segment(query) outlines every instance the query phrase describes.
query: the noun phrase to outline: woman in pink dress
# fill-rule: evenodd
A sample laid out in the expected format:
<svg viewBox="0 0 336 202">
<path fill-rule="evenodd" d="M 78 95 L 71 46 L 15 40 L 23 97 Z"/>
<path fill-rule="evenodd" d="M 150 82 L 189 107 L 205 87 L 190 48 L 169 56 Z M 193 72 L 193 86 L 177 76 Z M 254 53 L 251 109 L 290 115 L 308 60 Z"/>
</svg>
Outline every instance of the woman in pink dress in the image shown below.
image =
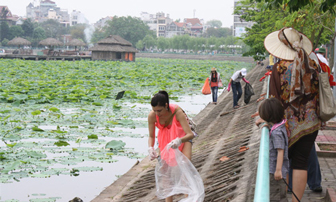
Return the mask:
<svg viewBox="0 0 336 202">
<path fill-rule="evenodd" d="M 161 151 L 169 144 L 170 147 L 174 149 L 178 148 L 188 159 L 191 159 L 192 149 L 192 145 L 191 140 L 193 139 L 194 135 L 189 125 L 185 114 L 182 109 L 175 104 L 169 104 L 169 97 L 167 91 L 160 91 L 154 95 L 151 101 L 152 110 L 148 116 L 148 123 L 149 135 L 148 144 L 149 148 L 148 150 L 151 161 L 158 157 L 157 153 L 154 149 L 155 137 L 155 127 L 159 128 L 158 136 L 159 150 Z M 172 201 L 172 196 L 167 198 L 166 197 L 166 202 Z"/>
</svg>

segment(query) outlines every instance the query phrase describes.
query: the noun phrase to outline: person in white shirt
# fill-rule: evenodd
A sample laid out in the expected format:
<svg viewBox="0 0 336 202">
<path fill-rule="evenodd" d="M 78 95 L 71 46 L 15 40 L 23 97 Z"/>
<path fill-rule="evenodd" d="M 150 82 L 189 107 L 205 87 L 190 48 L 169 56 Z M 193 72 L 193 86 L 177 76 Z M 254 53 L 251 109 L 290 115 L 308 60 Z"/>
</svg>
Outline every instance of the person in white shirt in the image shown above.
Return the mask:
<svg viewBox="0 0 336 202">
<path fill-rule="evenodd" d="M 326 58 L 325 59 L 325 55 L 326 51 L 325 48 L 316 48 L 315 51 L 317 56 L 319 60 L 329 66 L 329 64 Z"/>
<path fill-rule="evenodd" d="M 242 68 L 242 69 L 235 72 L 232 76 L 229 82 L 228 89 L 227 87 L 228 92 L 230 91 L 230 87 L 232 86 L 233 98 L 233 108 L 236 109 L 240 107 L 238 104 L 239 99 L 241 98 L 242 92 L 242 88 L 240 82 L 242 80 L 247 83 L 250 83 L 244 77 L 246 76 L 247 72 L 248 71 L 244 68 Z"/>
</svg>

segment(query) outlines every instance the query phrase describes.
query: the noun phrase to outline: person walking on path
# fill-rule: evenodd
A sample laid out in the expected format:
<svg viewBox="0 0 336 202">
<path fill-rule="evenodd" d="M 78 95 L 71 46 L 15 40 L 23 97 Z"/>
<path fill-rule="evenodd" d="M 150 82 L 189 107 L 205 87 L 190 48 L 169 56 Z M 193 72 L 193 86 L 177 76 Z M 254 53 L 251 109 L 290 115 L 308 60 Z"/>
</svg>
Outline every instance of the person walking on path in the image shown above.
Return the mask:
<svg viewBox="0 0 336 202">
<path fill-rule="evenodd" d="M 312 52 L 312 43 L 306 36 L 294 29 L 285 27 L 278 31 L 270 33 L 264 40 L 264 45 L 267 51 L 274 56 L 281 59 L 278 63 L 274 64 L 270 81 L 270 86 L 269 93 L 270 97 L 274 97 L 281 101 L 285 109 L 285 116 L 290 134 L 289 139 L 289 158 L 292 162 L 291 167 L 293 170 L 293 185 L 292 190 L 301 201 L 307 182 L 307 176 L 308 160 L 310 152 L 322 123 L 318 116 L 319 112 L 319 92 L 318 69 L 318 65 L 307 56 Z M 292 194 L 292 202 L 298 201 Z"/>
<path fill-rule="evenodd" d="M 248 71 L 244 68 L 243 68 L 240 70 L 235 72 L 232 76 L 229 82 L 227 90 L 230 91 L 231 86 L 232 86 L 233 98 L 233 108 L 236 109 L 240 107 L 238 104 L 239 99 L 241 98 L 242 92 L 242 88 L 240 82 L 242 80 L 247 83 L 250 83 L 244 77 L 246 76 L 247 72 Z"/>
<path fill-rule="evenodd" d="M 288 141 L 286 125 L 285 126 L 286 120 L 282 118 L 284 118 L 284 109 L 281 103 L 278 99 L 274 98 L 270 98 L 262 102 L 259 108 L 259 114 L 261 119 L 257 120 L 256 124 L 258 125 L 264 121 L 267 123 L 262 126 L 263 127 L 267 126 L 270 130 L 269 151 L 269 157 L 270 191 L 270 201 L 275 202 L 287 202 L 286 191 L 286 185 L 282 179 L 286 179 L 288 172 L 289 168 L 288 149 Z"/>
<path fill-rule="evenodd" d="M 211 88 L 212 96 L 212 100 L 214 104 L 217 104 L 218 92 L 218 87 L 220 87 L 219 84 L 221 82 L 220 75 L 216 70 L 216 68 L 212 67 L 211 69 L 211 73 L 209 79 L 209 84 Z"/>
<path fill-rule="evenodd" d="M 192 153 L 192 145 L 191 140 L 193 139 L 194 135 L 187 121 L 186 116 L 183 111 L 178 105 L 174 104 L 169 104 L 169 94 L 165 91 L 160 91 L 156 94 L 155 94 L 151 100 L 152 111 L 148 114 L 148 130 L 149 128 L 148 149 L 149 154 L 151 161 L 158 157 L 158 155 L 154 149 L 155 137 L 155 127 L 159 128 L 158 137 L 159 150 L 161 151 L 169 144 L 172 149 L 178 148 L 190 161 Z M 172 196 L 166 198 L 165 202 L 172 202 Z"/>
</svg>

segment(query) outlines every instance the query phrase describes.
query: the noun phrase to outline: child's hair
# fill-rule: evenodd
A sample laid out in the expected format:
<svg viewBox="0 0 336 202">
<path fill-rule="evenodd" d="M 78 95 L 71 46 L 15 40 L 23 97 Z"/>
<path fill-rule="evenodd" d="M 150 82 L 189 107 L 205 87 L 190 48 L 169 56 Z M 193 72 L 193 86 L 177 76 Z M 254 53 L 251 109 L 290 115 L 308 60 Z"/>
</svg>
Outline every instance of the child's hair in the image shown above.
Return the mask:
<svg viewBox="0 0 336 202">
<path fill-rule="evenodd" d="M 277 123 L 281 122 L 284 118 L 284 108 L 282 104 L 278 99 L 274 98 L 271 98 L 264 100 L 259 107 L 259 115 L 262 119 L 266 121 L 266 122 Z"/>
<path fill-rule="evenodd" d="M 166 106 L 166 102 L 167 103 L 169 107 L 169 96 L 167 92 L 165 91 L 159 91 L 159 92 L 155 94 L 151 100 L 151 106 L 155 107 L 157 106 L 161 106 L 165 107 Z M 169 109 L 169 108 L 168 106 L 168 111 Z"/>
</svg>

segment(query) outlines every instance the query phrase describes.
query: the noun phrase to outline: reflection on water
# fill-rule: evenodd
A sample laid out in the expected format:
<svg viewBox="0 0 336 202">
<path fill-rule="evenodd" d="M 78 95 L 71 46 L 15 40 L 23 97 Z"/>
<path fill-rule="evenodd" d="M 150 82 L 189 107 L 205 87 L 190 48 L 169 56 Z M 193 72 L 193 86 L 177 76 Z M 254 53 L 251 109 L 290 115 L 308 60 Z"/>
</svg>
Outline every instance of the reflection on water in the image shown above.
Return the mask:
<svg viewBox="0 0 336 202">
<path fill-rule="evenodd" d="M 55 197 L 56 202 L 69 201 L 75 197 L 79 197 L 85 201 L 89 201 L 93 199 L 108 186 L 114 182 L 117 178 L 127 172 L 138 160 L 140 161 L 143 159 L 131 159 L 127 157 L 119 156 L 112 157 L 118 161 L 114 163 L 106 163 L 92 162 L 94 161 L 80 163 L 75 166 L 68 166 L 68 168 L 85 166 L 96 167 L 102 167 L 104 171 L 88 172 L 80 172 L 79 176 L 75 177 L 68 175 L 51 176 L 50 178 L 26 178 L 22 179 L 18 182 L 14 181 L 13 183 L 0 183 L 0 201 L 4 201 L 14 199 L 27 202 L 31 199 L 38 198 L 48 198 Z M 113 131 L 123 131 L 141 135 L 142 137 L 138 138 L 126 137 L 99 137 L 107 141 L 116 140 L 123 140 L 126 144 L 125 148 L 131 148 L 140 155 L 147 156 L 147 146 L 148 128 L 142 128 L 130 129 L 115 127 Z M 180 98 L 178 102 L 172 100 L 171 103 L 176 103 L 185 110 L 190 117 L 192 117 L 201 111 L 211 100 L 211 95 L 194 95 L 192 96 L 184 96 Z M 52 126 L 38 126 L 42 129 L 47 130 L 56 130 L 58 126 Z M 27 139 L 21 141 L 33 141 L 37 142 L 50 141 L 49 139 Z M 148 113 L 151 109 L 150 105 L 136 104 L 136 106 L 148 108 Z M 63 154 L 57 154 L 47 153 L 49 159 L 50 157 L 62 155 Z M 136 120 L 147 120 L 147 117 L 140 117 Z M 71 113 L 77 110 L 73 109 L 63 113 Z M 4 142 L 0 142 L 1 147 L 5 146 Z M 223 91 L 220 90 L 219 95 Z M 85 144 L 86 148 L 89 144 Z M 74 146 L 78 145 L 70 145 L 70 147 Z"/>
</svg>

